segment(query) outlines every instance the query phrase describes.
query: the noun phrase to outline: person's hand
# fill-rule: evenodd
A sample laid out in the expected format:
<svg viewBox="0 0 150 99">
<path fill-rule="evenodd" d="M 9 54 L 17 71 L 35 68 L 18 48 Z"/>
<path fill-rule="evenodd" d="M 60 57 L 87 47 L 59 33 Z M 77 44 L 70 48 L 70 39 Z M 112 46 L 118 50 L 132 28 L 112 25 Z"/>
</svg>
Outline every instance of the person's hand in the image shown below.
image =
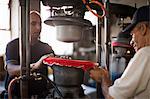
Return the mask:
<svg viewBox="0 0 150 99">
<path fill-rule="evenodd" d="M 94 68 L 90 70 L 90 77 L 96 81 L 98 82 L 102 82 L 102 81 L 110 79 L 109 78 L 109 73 L 107 69 L 108 68 L 104 68 L 104 69 L 98 66 L 95 66 Z"/>
<path fill-rule="evenodd" d="M 109 73 L 107 69 L 108 68 L 104 68 L 104 69 L 100 67 L 96 66 L 94 68 L 90 70 L 90 77 L 97 82 L 101 83 L 101 81 L 104 85 L 105 84 L 110 82 Z"/>
<path fill-rule="evenodd" d="M 44 59 L 50 57 L 54 57 L 54 54 L 52 52 L 51 54 L 47 54 L 41 57 L 39 61 L 37 62 L 42 63 Z"/>
<path fill-rule="evenodd" d="M 68 59 L 73 59 L 69 56 L 54 56 L 57 58 Z"/>
<path fill-rule="evenodd" d="M 48 57 L 54 57 L 54 54 L 47 54 L 43 56 L 39 59 L 40 60 L 35 63 L 30 64 L 31 71 L 38 69 L 42 66 L 43 60 Z"/>
<path fill-rule="evenodd" d="M 99 66 L 95 66 L 94 68 L 90 70 L 90 77 L 97 82 L 99 82 L 100 83 L 102 79 L 103 73 L 103 69 L 98 67 Z"/>
<path fill-rule="evenodd" d="M 96 82 L 101 83 L 101 87 L 102 87 L 103 94 L 105 97 L 105 99 L 113 99 L 109 94 L 108 89 L 111 84 L 111 81 L 109 77 L 109 73 L 106 67 L 105 69 L 101 68 L 100 68 L 96 66 L 96 67 L 93 68 L 90 72 L 90 77 L 96 81 Z"/>
</svg>

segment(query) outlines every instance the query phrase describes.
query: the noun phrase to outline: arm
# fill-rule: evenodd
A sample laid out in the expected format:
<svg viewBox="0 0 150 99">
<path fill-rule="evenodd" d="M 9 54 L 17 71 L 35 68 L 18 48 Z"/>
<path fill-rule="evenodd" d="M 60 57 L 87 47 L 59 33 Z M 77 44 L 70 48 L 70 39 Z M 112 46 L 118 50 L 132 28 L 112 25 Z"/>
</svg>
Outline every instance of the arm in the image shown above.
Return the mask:
<svg viewBox="0 0 150 99">
<path fill-rule="evenodd" d="M 12 75 L 10 76 L 14 75 L 19 76 L 20 72 L 19 74 L 21 68 L 19 67 L 22 67 L 18 64 L 20 64 L 19 61 L 19 57 L 18 59 L 19 55 L 19 51 L 18 53 L 19 47 L 18 45 L 20 44 L 18 44 L 19 40 L 20 39 L 16 39 L 12 41 L 7 44 L 6 51 L 6 55 L 5 53 L 6 57 L 6 70 L 8 71 L 9 75 Z"/>
<path fill-rule="evenodd" d="M 107 70 L 103 70 L 103 75 L 101 84 L 103 93 L 105 97 L 105 99 L 114 99 L 112 98 L 114 97 L 110 96 L 109 91 L 109 87 L 110 87 L 112 82 L 111 81 L 109 76 L 109 72 Z"/>
<path fill-rule="evenodd" d="M 7 65 L 7 70 L 9 74 L 9 75 L 14 76 L 12 75 L 16 76 L 19 76 L 20 74 L 21 66 L 20 65 L 16 65 L 19 63 L 15 60 L 12 60 L 8 62 Z M 37 63 L 30 64 L 31 71 L 33 71 L 37 69 L 41 69 L 39 68 L 41 67 L 43 62 L 42 63 L 43 59 L 45 59 L 47 57 L 51 56 L 52 58 L 53 54 L 48 54 L 43 56 L 42 56 L 39 61 L 35 62 Z"/>
<path fill-rule="evenodd" d="M 6 51 L 6 66 L 7 66 L 6 68 L 9 74 L 9 75 L 13 75 L 18 76 L 20 75 L 21 65 L 20 67 L 19 56 L 19 45 L 18 47 L 19 43 L 19 39 L 16 39 L 7 44 Z M 46 46 L 47 47 L 46 51 L 48 52 L 44 54 L 49 54 L 48 55 L 47 55 L 43 55 L 37 62 L 30 65 L 32 69 L 30 70 L 32 71 L 36 69 L 39 69 L 42 65 L 42 60 L 47 57 L 49 57 L 47 56 L 50 54 L 47 53 L 51 53 L 53 52 L 51 48 L 52 47 Z"/>
<path fill-rule="evenodd" d="M 21 66 L 19 65 L 17 65 L 17 61 L 14 60 L 8 63 L 7 64 L 7 70 L 10 76 L 19 76 L 20 74 Z"/>
</svg>

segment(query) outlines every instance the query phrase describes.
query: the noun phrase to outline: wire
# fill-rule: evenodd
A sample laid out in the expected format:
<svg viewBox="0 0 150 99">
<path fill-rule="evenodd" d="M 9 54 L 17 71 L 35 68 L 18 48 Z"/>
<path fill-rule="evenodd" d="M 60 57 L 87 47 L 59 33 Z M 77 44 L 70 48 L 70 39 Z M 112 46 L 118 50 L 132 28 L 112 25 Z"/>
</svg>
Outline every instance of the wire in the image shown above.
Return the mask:
<svg viewBox="0 0 150 99">
<path fill-rule="evenodd" d="M 63 98 L 63 96 L 53 81 L 52 81 L 44 75 L 43 74 L 39 74 L 40 76 L 41 76 L 48 81 L 49 81 L 54 88 L 58 94 L 59 96 Z M 38 74 L 37 74 L 37 75 L 38 75 Z"/>
<path fill-rule="evenodd" d="M 92 0 L 88 3 L 84 0 L 82 0 L 88 10 L 96 16 L 100 18 L 102 18 L 106 15 L 106 11 L 103 5 L 99 2 L 95 0 Z M 103 12 L 103 14 L 101 15 L 98 14 L 93 11 L 88 4 L 89 4 L 93 4 L 91 3 L 96 4 L 101 7 L 101 8 Z"/>
</svg>

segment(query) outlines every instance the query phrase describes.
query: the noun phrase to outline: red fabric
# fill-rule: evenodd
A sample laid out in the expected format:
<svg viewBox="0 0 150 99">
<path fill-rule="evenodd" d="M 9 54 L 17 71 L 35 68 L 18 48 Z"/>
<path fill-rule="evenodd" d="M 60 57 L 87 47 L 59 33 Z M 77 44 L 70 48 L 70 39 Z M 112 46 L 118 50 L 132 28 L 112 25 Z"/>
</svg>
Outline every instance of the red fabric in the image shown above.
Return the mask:
<svg viewBox="0 0 150 99">
<path fill-rule="evenodd" d="M 47 64 L 51 66 L 55 64 L 56 65 L 65 66 L 70 67 L 81 68 L 85 71 L 86 71 L 94 67 L 95 65 L 95 63 L 94 62 L 79 60 L 75 60 L 65 59 L 59 58 L 49 57 L 43 60 L 44 65 L 45 64 Z"/>
</svg>

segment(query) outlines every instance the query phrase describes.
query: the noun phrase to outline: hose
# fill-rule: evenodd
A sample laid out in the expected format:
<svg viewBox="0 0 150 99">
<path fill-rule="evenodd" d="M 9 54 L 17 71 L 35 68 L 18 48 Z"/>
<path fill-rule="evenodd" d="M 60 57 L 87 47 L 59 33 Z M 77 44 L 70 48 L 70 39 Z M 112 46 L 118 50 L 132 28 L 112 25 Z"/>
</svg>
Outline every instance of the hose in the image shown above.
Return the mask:
<svg viewBox="0 0 150 99">
<path fill-rule="evenodd" d="M 96 0 L 92 0 L 88 3 L 87 4 L 86 0 L 82 0 L 82 1 L 85 5 L 88 10 L 92 13 L 99 18 L 103 18 L 106 14 L 106 11 L 104 7 L 101 3 Z M 93 11 L 88 4 L 96 4 L 101 7 L 101 8 L 103 12 L 103 14 L 101 15 L 98 14 Z"/>
<path fill-rule="evenodd" d="M 11 80 L 8 86 L 8 99 L 12 99 L 12 93 L 11 95 L 12 87 L 21 77 L 16 78 L 18 77 L 15 77 L 15 78 Z"/>
<path fill-rule="evenodd" d="M 8 86 L 8 99 L 13 99 L 12 96 L 12 92 L 11 94 L 12 88 L 12 86 L 19 80 L 20 80 L 21 77 L 16 78 L 18 77 L 15 77 L 15 78 L 11 80 Z M 41 76 L 49 82 L 51 83 L 51 84 L 54 88 L 58 94 L 59 96 L 63 98 L 63 96 L 57 87 L 54 82 L 53 82 L 45 76 L 46 75 L 36 73 L 37 77 L 39 74 Z"/>
</svg>

